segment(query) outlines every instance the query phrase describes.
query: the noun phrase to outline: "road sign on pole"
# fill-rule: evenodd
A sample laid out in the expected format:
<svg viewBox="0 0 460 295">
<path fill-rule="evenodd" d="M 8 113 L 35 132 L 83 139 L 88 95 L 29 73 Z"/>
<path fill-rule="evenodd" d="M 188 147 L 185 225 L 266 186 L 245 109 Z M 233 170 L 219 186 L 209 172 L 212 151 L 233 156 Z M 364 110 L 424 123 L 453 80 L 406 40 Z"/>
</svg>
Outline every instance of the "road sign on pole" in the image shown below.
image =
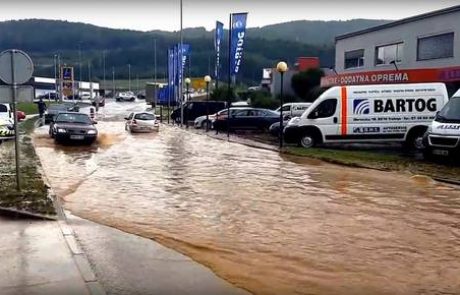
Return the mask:
<svg viewBox="0 0 460 295">
<path fill-rule="evenodd" d="M 21 191 L 20 174 L 19 136 L 17 114 L 17 105 L 16 98 L 18 85 L 28 82 L 32 77 L 34 68 L 31 58 L 24 52 L 19 50 L 11 49 L 0 53 L 0 79 L 6 84 L 10 85 L 14 120 L 15 140 L 15 153 L 16 175 L 16 180 L 17 190 Z"/>
<path fill-rule="evenodd" d="M 34 98 L 34 87 L 30 85 L 21 85 L 16 88 L 16 102 L 33 102 Z M 0 85 L 0 103 L 12 103 L 13 99 L 13 90 L 11 86 L 5 85 Z"/>
</svg>

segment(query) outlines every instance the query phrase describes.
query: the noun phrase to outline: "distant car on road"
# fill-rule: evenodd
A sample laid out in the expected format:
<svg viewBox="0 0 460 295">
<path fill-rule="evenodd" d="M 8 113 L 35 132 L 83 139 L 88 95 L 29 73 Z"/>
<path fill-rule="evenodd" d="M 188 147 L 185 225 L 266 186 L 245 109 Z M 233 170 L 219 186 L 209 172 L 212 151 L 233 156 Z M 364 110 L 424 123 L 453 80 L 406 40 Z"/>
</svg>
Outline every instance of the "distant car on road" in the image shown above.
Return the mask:
<svg viewBox="0 0 460 295">
<path fill-rule="evenodd" d="M 79 142 L 88 144 L 92 144 L 97 138 L 98 132 L 94 125 L 98 123 L 94 121 L 86 114 L 71 112 L 62 112 L 57 115 L 54 121 L 50 124 L 49 133 L 50 137 L 55 139 L 55 142 L 61 143 L 68 142 Z"/>
<path fill-rule="evenodd" d="M 102 96 L 99 96 L 93 99 L 92 100 L 92 104 L 95 108 L 96 106 L 96 101 L 98 101 L 100 107 L 104 107 L 105 105 L 105 100 L 106 98 Z"/>
<path fill-rule="evenodd" d="M 126 101 L 134 102 L 136 99 L 136 97 L 133 92 L 129 91 L 127 92 L 121 92 L 116 96 L 116 100 L 117 102 Z"/>
<path fill-rule="evenodd" d="M 83 100 L 90 100 L 92 99 L 91 94 L 87 93 L 83 93 L 80 95 L 80 99 Z"/>
<path fill-rule="evenodd" d="M 76 104 L 70 103 L 64 103 L 62 104 L 51 104 L 48 108 L 45 114 L 45 124 L 47 124 L 51 123 L 58 114 L 64 112 L 79 112 L 80 107 Z"/>
<path fill-rule="evenodd" d="M 159 124 L 155 115 L 151 113 L 145 112 L 140 112 L 136 113 L 134 112 L 124 119 L 126 120 L 125 126 L 125 130 L 132 132 L 151 132 L 159 130 Z"/>
<path fill-rule="evenodd" d="M 233 130 L 255 129 L 256 130 L 268 130 L 271 125 L 279 120 L 280 114 L 272 110 L 256 108 L 241 108 L 231 112 L 231 116 L 218 116 L 213 125 L 215 129 L 220 130 L 226 130 L 229 122 L 230 124 L 230 129 Z"/>
</svg>

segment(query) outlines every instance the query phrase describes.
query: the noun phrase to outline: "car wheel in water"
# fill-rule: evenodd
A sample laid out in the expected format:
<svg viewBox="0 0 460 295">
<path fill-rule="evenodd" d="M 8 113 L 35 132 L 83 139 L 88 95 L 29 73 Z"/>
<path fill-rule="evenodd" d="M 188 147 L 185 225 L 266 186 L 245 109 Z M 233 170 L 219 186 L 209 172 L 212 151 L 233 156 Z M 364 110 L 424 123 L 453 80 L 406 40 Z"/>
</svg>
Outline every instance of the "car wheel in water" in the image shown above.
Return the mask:
<svg viewBox="0 0 460 295">
<path fill-rule="evenodd" d="M 306 133 L 308 134 L 305 134 L 301 137 L 299 142 L 302 147 L 305 148 L 311 148 L 315 146 L 316 145 L 316 141 L 314 136 L 313 135 Z"/>
</svg>

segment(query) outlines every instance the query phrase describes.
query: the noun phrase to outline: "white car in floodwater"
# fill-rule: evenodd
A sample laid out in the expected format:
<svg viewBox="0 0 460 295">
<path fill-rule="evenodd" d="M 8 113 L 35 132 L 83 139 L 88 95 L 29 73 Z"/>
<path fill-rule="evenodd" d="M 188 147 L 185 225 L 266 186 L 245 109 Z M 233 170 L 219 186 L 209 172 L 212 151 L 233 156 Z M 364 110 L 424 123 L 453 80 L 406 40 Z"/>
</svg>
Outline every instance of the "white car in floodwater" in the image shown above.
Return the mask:
<svg viewBox="0 0 460 295">
<path fill-rule="evenodd" d="M 154 114 L 147 112 L 134 112 L 124 119 L 126 120 L 125 126 L 125 130 L 132 132 L 150 132 L 159 131 L 159 124 L 157 118 Z"/>
</svg>

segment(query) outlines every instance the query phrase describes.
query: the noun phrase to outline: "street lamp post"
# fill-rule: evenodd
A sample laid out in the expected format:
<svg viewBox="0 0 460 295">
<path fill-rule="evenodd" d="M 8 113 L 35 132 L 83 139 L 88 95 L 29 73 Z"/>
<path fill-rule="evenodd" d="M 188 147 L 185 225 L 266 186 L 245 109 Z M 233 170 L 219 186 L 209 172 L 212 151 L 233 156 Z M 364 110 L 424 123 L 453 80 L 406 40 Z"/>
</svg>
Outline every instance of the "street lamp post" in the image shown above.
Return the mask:
<svg viewBox="0 0 460 295">
<path fill-rule="evenodd" d="M 288 69 L 287 63 L 285 62 L 279 62 L 276 68 L 279 73 L 280 73 L 281 77 L 280 100 L 280 117 L 279 124 L 280 122 L 279 131 L 279 148 L 281 152 L 283 145 L 283 98 L 284 74 Z"/>
<path fill-rule="evenodd" d="M 204 80 L 206 84 L 206 101 L 207 99 L 206 106 L 206 132 L 210 131 L 209 130 L 209 86 L 211 81 L 211 77 L 208 75 L 207 74 L 204 78 Z"/>
<path fill-rule="evenodd" d="M 185 102 L 188 102 L 190 98 L 190 94 L 189 89 L 191 88 L 189 88 L 191 83 L 191 79 L 189 78 L 187 78 L 184 80 L 186 87 Z M 186 128 L 188 128 L 188 120 L 186 120 Z"/>
</svg>

